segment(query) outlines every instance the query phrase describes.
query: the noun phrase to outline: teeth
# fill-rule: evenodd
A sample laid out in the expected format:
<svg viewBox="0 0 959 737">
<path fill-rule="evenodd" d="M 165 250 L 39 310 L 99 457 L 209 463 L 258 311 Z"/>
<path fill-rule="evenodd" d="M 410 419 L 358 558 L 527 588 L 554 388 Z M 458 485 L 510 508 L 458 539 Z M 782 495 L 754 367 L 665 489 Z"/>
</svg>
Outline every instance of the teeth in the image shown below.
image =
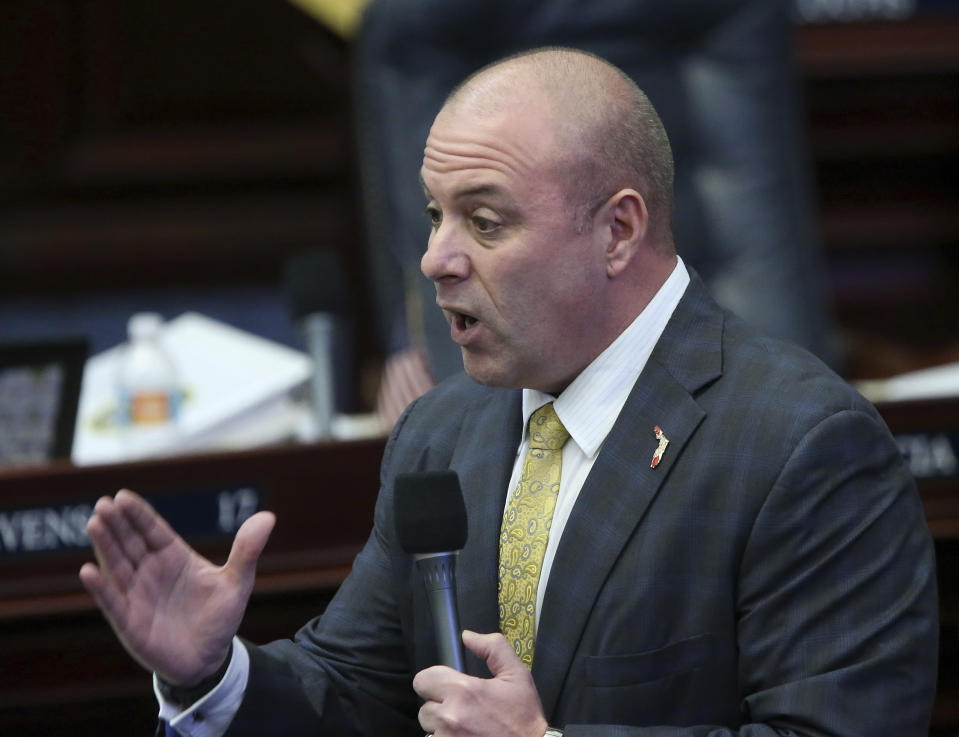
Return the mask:
<svg viewBox="0 0 959 737">
<path fill-rule="evenodd" d="M 466 328 L 471 327 L 476 321 L 476 319 L 472 317 L 464 315 L 463 321 Z"/>
</svg>

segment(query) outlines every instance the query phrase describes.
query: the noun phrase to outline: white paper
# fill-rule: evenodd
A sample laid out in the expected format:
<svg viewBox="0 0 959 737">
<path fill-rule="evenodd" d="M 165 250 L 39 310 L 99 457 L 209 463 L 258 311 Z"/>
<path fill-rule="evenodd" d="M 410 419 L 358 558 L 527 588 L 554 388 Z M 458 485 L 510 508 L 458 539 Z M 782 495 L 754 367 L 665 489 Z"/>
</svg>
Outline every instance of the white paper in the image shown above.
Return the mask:
<svg viewBox="0 0 959 737">
<path fill-rule="evenodd" d="M 885 379 L 858 382 L 856 386 L 871 402 L 884 402 L 942 398 L 959 396 L 959 362 L 906 373 Z"/>
<path fill-rule="evenodd" d="M 306 354 L 261 338 L 199 314 L 188 312 L 166 323 L 161 330 L 160 344 L 175 364 L 185 395 L 180 408 L 177 438 L 150 454 L 160 455 L 267 443 L 295 435 L 297 426 L 302 423 L 303 408 L 291 400 L 290 394 L 308 381 L 311 373 L 311 361 Z M 80 465 L 121 461 L 130 457 L 123 443 L 116 419 L 118 370 L 125 344 L 91 357 L 87 362 L 81 392 L 72 460 Z"/>
</svg>

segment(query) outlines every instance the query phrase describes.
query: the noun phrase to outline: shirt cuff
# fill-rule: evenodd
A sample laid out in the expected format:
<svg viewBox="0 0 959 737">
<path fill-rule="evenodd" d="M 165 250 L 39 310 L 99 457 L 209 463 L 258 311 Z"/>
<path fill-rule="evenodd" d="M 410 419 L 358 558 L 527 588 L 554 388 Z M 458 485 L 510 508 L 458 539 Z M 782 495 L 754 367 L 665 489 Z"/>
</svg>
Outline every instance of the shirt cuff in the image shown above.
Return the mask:
<svg viewBox="0 0 959 737">
<path fill-rule="evenodd" d="M 159 705 L 159 718 L 167 722 L 184 737 L 221 737 L 229 726 L 241 704 L 248 680 L 250 666 L 249 653 L 238 637 L 234 637 L 233 642 L 232 654 L 226 673 L 215 687 L 195 703 L 183 709 L 165 700 L 159 690 L 156 673 L 153 677 L 154 692 Z"/>
</svg>

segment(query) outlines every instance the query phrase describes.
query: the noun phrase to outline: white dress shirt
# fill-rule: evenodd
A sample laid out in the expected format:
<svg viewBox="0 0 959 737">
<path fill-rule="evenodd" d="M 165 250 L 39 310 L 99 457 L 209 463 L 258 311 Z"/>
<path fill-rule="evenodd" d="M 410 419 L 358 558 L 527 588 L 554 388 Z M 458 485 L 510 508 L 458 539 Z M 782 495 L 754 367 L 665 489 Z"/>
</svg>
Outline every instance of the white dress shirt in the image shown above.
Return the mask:
<svg viewBox="0 0 959 737">
<path fill-rule="evenodd" d="M 543 598 L 556 550 L 567 521 L 587 476 L 605 440 L 655 345 L 690 281 L 683 261 L 679 258 L 676 267 L 644 310 L 558 397 L 534 390 L 523 389 L 523 439 L 517 451 L 506 502 L 518 483 L 529 444 L 528 421 L 533 412 L 552 400 L 557 415 L 571 436 L 563 449 L 560 488 L 555 506 L 537 594 L 536 623 L 538 628 Z"/>
<path fill-rule="evenodd" d="M 538 627 L 543 597 L 558 543 L 582 486 L 605 440 L 655 345 L 691 280 L 682 259 L 678 259 L 676 267 L 647 306 L 623 332 L 557 397 L 534 390 L 523 389 L 523 437 L 517 452 L 509 487 L 509 494 L 516 487 L 528 447 L 528 419 L 535 410 L 552 400 L 557 416 L 571 435 L 563 450 L 561 484 L 554 512 L 537 595 L 536 623 Z M 155 685 L 154 690 L 160 706 L 159 717 L 167 721 L 185 737 L 221 737 L 239 708 L 249 675 L 249 656 L 239 638 L 233 638 L 233 657 L 221 682 L 199 701 L 182 711 L 164 700 Z"/>
</svg>

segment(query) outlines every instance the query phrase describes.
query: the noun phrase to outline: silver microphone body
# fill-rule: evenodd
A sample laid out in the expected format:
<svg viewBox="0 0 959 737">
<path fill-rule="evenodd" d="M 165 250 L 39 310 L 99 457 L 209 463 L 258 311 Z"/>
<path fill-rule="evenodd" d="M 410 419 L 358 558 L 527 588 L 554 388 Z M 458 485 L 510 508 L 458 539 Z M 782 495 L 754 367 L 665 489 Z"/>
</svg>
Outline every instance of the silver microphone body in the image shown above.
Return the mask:
<svg viewBox="0 0 959 737">
<path fill-rule="evenodd" d="M 426 588 L 434 624 L 439 663 L 465 673 L 465 655 L 462 642 L 456 599 L 455 564 L 459 551 L 444 552 L 414 555 L 414 559 L 421 574 Z"/>
</svg>

